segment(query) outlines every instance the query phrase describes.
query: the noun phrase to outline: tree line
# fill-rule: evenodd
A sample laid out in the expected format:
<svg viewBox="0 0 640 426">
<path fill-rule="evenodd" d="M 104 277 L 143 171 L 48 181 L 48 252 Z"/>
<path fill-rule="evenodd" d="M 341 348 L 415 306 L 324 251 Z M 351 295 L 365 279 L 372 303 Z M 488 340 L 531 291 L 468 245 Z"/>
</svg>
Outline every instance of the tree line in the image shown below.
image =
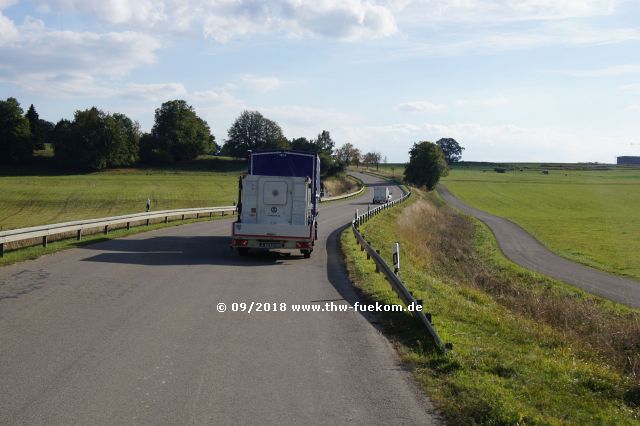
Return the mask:
<svg viewBox="0 0 640 426">
<path fill-rule="evenodd" d="M 334 175 L 350 165 L 371 167 L 387 160 L 377 151 L 363 153 L 350 142 L 336 148 L 329 131 L 322 130 L 314 140 L 303 137 L 287 139 L 280 126 L 257 111 L 243 111 L 228 130 L 228 137 L 222 146 L 218 145 L 207 122 L 198 116 L 193 108 L 183 100 L 166 101 L 155 111 L 154 124 L 149 134 L 141 132 L 139 124 L 123 114 L 105 112 L 95 107 L 75 112 L 73 120 L 62 119 L 55 124 L 41 119 L 32 104 L 25 114 L 15 97 L 0 101 L 0 163 L 25 164 L 31 160 L 34 152 L 49 144 L 53 145 L 55 162 L 65 169 L 99 170 L 116 167 L 130 166 L 138 163 L 153 164 L 165 164 L 191 160 L 202 154 L 217 154 L 241 158 L 250 150 L 276 149 L 310 151 L 319 154 L 323 175 Z M 404 169 L 407 182 L 432 189 L 440 177 L 446 175 L 449 164 L 460 161 L 463 149 L 453 138 L 443 138 L 434 143 L 426 141 L 415 143 L 409 152 L 410 159 Z"/>
<path fill-rule="evenodd" d="M 32 104 L 25 114 L 15 97 L 0 102 L 0 163 L 11 164 L 25 164 L 32 160 L 34 151 L 43 149 L 46 143 L 53 147 L 55 162 L 66 170 L 97 170 L 134 165 L 138 163 L 151 164 L 166 164 L 196 159 L 201 154 L 217 154 L 240 158 L 245 157 L 248 150 L 267 149 L 300 150 L 317 152 L 321 159 L 321 168 L 325 174 L 334 174 L 344 169 L 344 164 L 333 155 L 335 144 L 327 130 L 321 131 L 315 139 L 299 138 L 287 139 L 280 126 L 257 111 L 243 111 L 228 131 L 228 137 L 222 146 L 218 145 L 207 122 L 198 116 L 193 108 L 183 100 L 167 101 L 155 110 L 154 125 L 149 133 L 143 133 L 138 123 L 123 114 L 105 112 L 95 107 L 75 112 L 72 120 L 62 119 L 55 124 L 41 119 Z"/>
</svg>

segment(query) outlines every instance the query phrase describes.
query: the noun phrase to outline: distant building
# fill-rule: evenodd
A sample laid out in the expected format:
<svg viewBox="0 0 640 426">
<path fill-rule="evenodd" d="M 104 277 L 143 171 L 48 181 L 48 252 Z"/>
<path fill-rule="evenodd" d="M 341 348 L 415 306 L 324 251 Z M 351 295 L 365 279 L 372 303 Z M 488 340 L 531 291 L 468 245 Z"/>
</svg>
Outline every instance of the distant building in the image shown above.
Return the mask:
<svg viewBox="0 0 640 426">
<path fill-rule="evenodd" d="M 617 158 L 617 165 L 640 165 L 640 156 L 620 156 L 618 157 Z"/>
</svg>

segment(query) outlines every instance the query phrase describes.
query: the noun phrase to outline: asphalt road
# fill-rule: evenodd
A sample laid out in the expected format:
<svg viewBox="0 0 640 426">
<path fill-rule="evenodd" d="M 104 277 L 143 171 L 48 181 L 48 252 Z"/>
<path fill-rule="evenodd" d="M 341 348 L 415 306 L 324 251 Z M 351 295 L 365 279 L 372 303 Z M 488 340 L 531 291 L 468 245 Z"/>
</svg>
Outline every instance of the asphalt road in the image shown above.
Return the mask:
<svg viewBox="0 0 640 426">
<path fill-rule="evenodd" d="M 463 212 L 474 216 L 487 224 L 494 234 L 503 253 L 512 261 L 527 268 L 573 285 L 593 294 L 636 308 L 640 308 L 640 282 L 600 271 L 568 260 L 553 253 L 522 228 L 508 220 L 469 206 L 454 196 L 446 187 L 438 185 L 438 193 L 450 204 Z"/>
<path fill-rule="evenodd" d="M 439 419 L 402 364 L 390 343 L 365 316 L 356 312 L 231 312 L 232 302 L 323 303 L 353 304 L 358 298 L 349 282 L 338 251 L 337 241 L 341 227 L 352 218 L 355 207 L 365 208 L 372 191 L 363 197 L 320 207 L 320 235 L 311 259 L 266 252 L 240 258 L 228 248 L 230 220 L 192 224 L 164 229 L 66 251 L 0 269 L 0 425 L 23 424 L 119 424 L 437 424 Z M 217 304 L 227 303 L 227 312 L 217 312 Z M 360 176 L 367 182 L 377 182 L 373 176 Z"/>
</svg>

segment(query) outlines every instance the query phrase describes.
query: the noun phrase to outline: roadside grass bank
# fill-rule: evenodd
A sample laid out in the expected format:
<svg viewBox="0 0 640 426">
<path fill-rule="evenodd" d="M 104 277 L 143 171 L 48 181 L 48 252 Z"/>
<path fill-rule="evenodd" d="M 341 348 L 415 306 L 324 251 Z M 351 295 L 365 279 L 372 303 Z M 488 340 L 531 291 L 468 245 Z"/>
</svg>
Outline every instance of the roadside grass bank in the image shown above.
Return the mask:
<svg viewBox="0 0 640 426">
<path fill-rule="evenodd" d="M 361 184 L 354 178 L 344 173 L 339 174 L 322 180 L 325 190 L 325 197 L 333 197 L 342 195 L 354 192 L 358 190 Z"/>
<path fill-rule="evenodd" d="M 199 222 L 204 222 L 229 218 L 230 216 L 221 216 L 217 216 L 180 220 L 176 220 L 165 223 L 163 219 L 158 219 L 159 221 L 148 226 L 145 225 L 133 226 L 128 231 L 125 224 L 118 228 L 110 229 L 108 234 L 105 235 L 100 229 L 96 229 L 95 233 L 83 235 L 82 240 L 78 241 L 75 239 L 75 235 L 69 235 L 70 238 L 57 239 L 49 242 L 45 248 L 41 245 L 36 245 L 5 251 L 4 256 L 0 258 L 0 267 L 28 260 L 32 260 L 45 255 L 72 248 L 80 247 L 86 245 L 119 238 L 136 234 L 164 228 Z"/>
<path fill-rule="evenodd" d="M 640 215 L 640 168 L 621 167 L 598 165 L 549 165 L 516 164 L 501 168 L 505 171 L 497 174 L 489 165 L 467 165 L 455 166 L 441 182 L 456 196 L 471 206 L 511 220 L 521 226 L 554 252 L 570 260 L 608 272 L 640 279 Z"/>
<path fill-rule="evenodd" d="M 0 230 L 4 230 L 76 220 L 105 217 L 145 211 L 147 197 L 151 199 L 152 210 L 166 210 L 180 208 L 232 205 L 237 197 L 237 179 L 246 169 L 246 161 L 204 157 L 197 160 L 159 169 L 154 167 L 117 169 L 102 172 L 69 174 L 57 172 L 53 169 L 40 166 L 15 168 L 5 167 L 0 168 Z"/>
<path fill-rule="evenodd" d="M 387 316 L 386 330 L 394 339 L 403 359 L 412 366 L 418 379 L 451 424 L 636 424 L 640 419 L 640 312 L 592 296 L 571 287 L 514 265 L 502 256 L 490 231 L 478 221 L 461 215 L 442 202 L 436 194 L 415 191 L 410 201 L 401 207 L 384 211 L 359 229 L 389 262 L 392 243 L 398 241 L 401 246 L 401 276 L 416 297 L 424 300 L 426 312 L 432 312 L 434 324 L 443 341 L 453 343 L 453 352 L 440 356 L 428 346 L 419 326 L 408 313 L 396 313 Z M 360 250 L 348 228 L 341 236 L 341 244 L 351 278 L 367 297 L 382 303 L 400 303 L 387 282 Z"/>
</svg>

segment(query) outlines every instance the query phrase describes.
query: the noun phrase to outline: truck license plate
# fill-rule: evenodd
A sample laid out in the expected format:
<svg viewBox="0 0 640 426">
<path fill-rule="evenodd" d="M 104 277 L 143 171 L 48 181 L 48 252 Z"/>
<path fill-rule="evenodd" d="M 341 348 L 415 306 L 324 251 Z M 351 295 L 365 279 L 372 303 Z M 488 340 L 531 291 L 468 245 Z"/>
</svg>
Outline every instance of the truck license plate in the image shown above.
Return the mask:
<svg viewBox="0 0 640 426">
<path fill-rule="evenodd" d="M 282 248 L 282 244 L 278 242 L 260 242 L 259 245 L 259 247 L 264 248 Z"/>
</svg>

